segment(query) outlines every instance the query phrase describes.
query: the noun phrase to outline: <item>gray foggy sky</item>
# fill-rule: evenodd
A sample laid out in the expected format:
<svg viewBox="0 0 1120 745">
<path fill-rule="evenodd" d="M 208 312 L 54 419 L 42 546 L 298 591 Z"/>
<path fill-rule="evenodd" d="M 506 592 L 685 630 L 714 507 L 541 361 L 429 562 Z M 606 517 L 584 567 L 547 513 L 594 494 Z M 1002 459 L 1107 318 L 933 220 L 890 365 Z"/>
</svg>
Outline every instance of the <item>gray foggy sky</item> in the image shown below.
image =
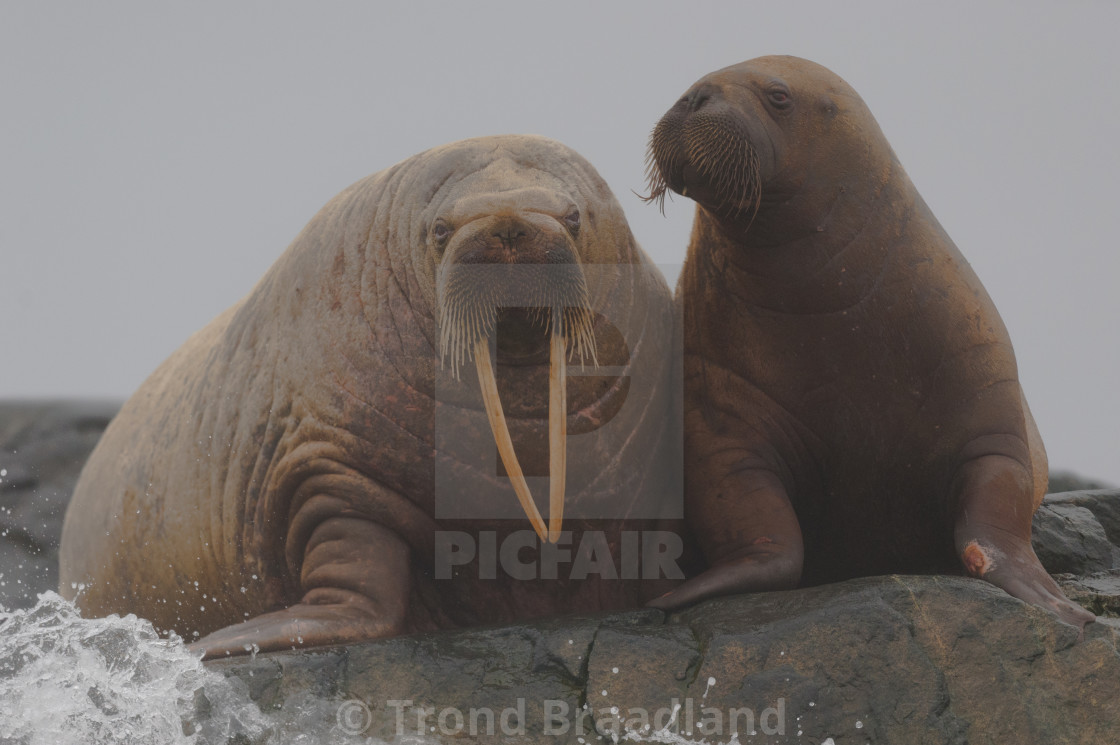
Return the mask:
<svg viewBox="0 0 1120 745">
<path fill-rule="evenodd" d="M 987 286 L 1012 334 L 1026 391 L 1048 447 L 1052 465 L 1120 484 L 1120 422 L 1116 216 L 1120 184 L 1120 69 L 1114 52 L 1120 17 L 1117 3 L 961 2 L 713 3 L 709 2 L 387 3 L 3 3 L 0 7 L 0 396 L 126 396 L 192 332 L 245 294 L 324 202 L 351 182 L 432 146 L 475 135 L 526 131 L 555 137 L 588 157 L 619 196 L 639 242 L 671 274 L 682 259 L 692 216 L 691 202 L 678 198 L 662 216 L 631 193 L 642 190 L 645 140 L 657 119 L 694 80 L 713 69 L 764 54 L 789 53 L 819 61 L 844 77 L 865 98 L 919 190 Z"/>
</svg>

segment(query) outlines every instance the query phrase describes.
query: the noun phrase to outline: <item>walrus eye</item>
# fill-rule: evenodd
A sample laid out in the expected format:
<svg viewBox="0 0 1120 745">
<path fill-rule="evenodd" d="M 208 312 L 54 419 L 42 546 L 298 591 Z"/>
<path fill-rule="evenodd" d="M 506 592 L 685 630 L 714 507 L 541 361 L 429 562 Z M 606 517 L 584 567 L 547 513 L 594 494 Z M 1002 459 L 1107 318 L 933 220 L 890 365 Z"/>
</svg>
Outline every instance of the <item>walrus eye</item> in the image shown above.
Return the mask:
<svg viewBox="0 0 1120 745">
<path fill-rule="evenodd" d="M 577 235 L 580 229 L 581 223 L 581 217 L 578 209 L 574 209 L 562 219 L 565 225 L 573 237 Z"/>
<path fill-rule="evenodd" d="M 774 87 L 769 90 L 767 94 L 769 101 L 776 107 L 782 109 L 788 108 L 792 103 L 792 99 L 788 90 L 784 87 Z"/>
<path fill-rule="evenodd" d="M 448 239 L 452 233 L 452 229 L 446 222 L 441 219 L 436 221 L 431 230 L 431 236 L 437 246 L 441 247 Z"/>
</svg>

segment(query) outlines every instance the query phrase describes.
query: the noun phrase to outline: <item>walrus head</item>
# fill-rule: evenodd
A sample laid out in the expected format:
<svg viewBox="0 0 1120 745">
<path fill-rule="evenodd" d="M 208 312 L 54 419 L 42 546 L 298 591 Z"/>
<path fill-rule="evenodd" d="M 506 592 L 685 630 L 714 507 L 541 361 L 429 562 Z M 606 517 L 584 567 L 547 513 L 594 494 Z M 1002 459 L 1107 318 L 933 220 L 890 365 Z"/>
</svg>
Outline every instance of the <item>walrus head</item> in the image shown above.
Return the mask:
<svg viewBox="0 0 1120 745">
<path fill-rule="evenodd" d="M 516 333 L 506 334 L 497 341 L 508 357 L 534 358 L 543 341 L 556 334 L 572 341 L 572 352 L 582 359 L 593 356 L 594 344 L 588 293 L 575 241 L 581 226 L 580 209 L 573 203 L 565 204 L 546 190 L 526 190 L 502 194 L 500 199 L 488 194 L 480 203 L 456 205 L 459 213 L 437 217 L 431 228 L 431 241 L 442 253 L 437 279 L 441 361 L 450 365 L 456 378 L 460 367 L 473 356 L 478 344 L 493 337 L 498 320 L 518 326 Z M 463 216 L 462 211 L 482 211 Z"/>
<path fill-rule="evenodd" d="M 458 198 L 448 199 L 429 223 L 427 241 L 437 263 L 435 277 L 440 359 L 458 379 L 460 368 L 473 359 L 486 411 L 498 451 L 521 505 L 542 541 L 558 541 L 562 523 L 566 466 L 566 366 L 570 358 L 594 362 L 595 342 L 589 292 L 582 268 L 579 241 L 584 219 L 579 204 L 562 191 L 530 181 L 520 188 L 509 188 L 512 175 L 506 172 L 503 191 L 488 189 L 484 179 Z M 549 444 L 550 512 L 548 528 L 533 501 L 510 437 L 491 362 L 490 342 L 495 336 L 498 353 L 503 362 L 514 364 L 549 364 Z"/>
<path fill-rule="evenodd" d="M 881 141 L 883 151 L 889 149 L 882 137 L 867 138 L 869 125 L 878 128 L 860 97 L 842 79 L 820 65 L 797 57 L 762 57 L 722 69 L 701 78 L 665 113 L 652 130 L 647 155 L 648 201 L 661 204 L 669 190 L 690 198 L 720 221 L 726 231 L 741 234 L 751 227 L 765 205 L 783 205 L 799 210 L 807 225 L 820 216 L 852 181 L 873 170 L 867 154 L 867 141 Z M 834 191 L 815 193 L 818 183 Z M 787 214 L 781 224 L 787 227 L 791 222 Z"/>
</svg>

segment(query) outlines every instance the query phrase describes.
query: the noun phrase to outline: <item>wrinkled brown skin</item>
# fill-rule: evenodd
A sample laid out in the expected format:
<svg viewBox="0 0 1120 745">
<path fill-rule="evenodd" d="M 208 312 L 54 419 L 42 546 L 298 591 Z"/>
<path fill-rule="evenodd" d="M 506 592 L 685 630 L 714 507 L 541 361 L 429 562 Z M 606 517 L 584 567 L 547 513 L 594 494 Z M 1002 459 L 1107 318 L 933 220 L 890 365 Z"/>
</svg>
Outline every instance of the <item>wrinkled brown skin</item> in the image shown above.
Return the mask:
<svg viewBox="0 0 1120 745">
<path fill-rule="evenodd" d="M 434 380 L 439 365 L 434 274 L 441 258 L 430 233 L 436 218 L 453 214 L 459 223 L 496 216 L 559 221 L 575 205 L 583 221 L 574 243 L 581 263 L 649 266 L 607 185 L 584 159 L 559 143 L 540 137 L 506 136 L 462 141 L 427 151 L 353 185 L 325 206 L 246 298 L 194 335 L 149 378 L 114 419 L 82 473 L 65 521 L 61 550 L 61 593 L 75 597 L 87 616 L 132 612 L 197 643 L 208 657 L 242 653 L 253 643 L 263 650 L 339 643 L 441 628 L 508 621 L 560 613 L 639 606 L 672 586 L 664 582 L 585 580 L 513 580 L 499 572 L 496 580 L 480 580 L 477 565 L 465 566 L 453 580 L 433 580 L 433 534 L 439 529 L 509 533 L 530 528 L 527 520 L 435 520 Z M 667 370 L 647 405 L 625 407 L 625 439 L 596 441 L 598 477 L 581 493 L 568 493 L 568 506 L 590 499 L 616 499 L 623 516 L 632 496 L 673 487 L 672 425 L 667 413 L 672 306 L 668 288 L 657 273 L 637 282 L 628 273 L 593 302 L 624 331 L 629 353 L 600 328 L 599 363 L 626 367 L 619 377 L 568 377 L 569 435 L 595 429 L 588 423 L 617 409 L 627 369 L 652 364 Z M 536 364 L 506 365 L 498 352 L 499 388 L 515 443 L 542 441 L 547 430 L 548 356 Z M 461 381 L 440 391 L 447 407 L 458 436 L 492 440 L 473 367 L 465 367 Z M 514 505 L 509 481 L 453 463 L 460 484 Z M 566 520 L 576 546 L 582 529 L 606 530 L 617 554 L 619 531 L 655 527 L 642 521 Z"/>
<path fill-rule="evenodd" d="M 791 57 L 764 57 L 716 71 L 699 80 L 661 121 L 670 139 L 700 121 L 731 120 L 759 155 L 761 198 L 755 215 L 749 204 L 727 199 L 680 148 L 656 160 L 669 187 L 698 201 L 693 232 L 676 294 L 684 315 L 686 515 L 711 568 L 652 604 L 669 609 L 723 593 L 783 589 L 873 574 L 966 570 L 1080 628 L 1095 617 L 1063 596 L 1030 547 L 1031 520 L 1048 484 L 1045 451 L 1021 390 L 1009 335 L 984 288 L 913 186 L 863 101 L 844 81 L 818 64 Z M 788 102 L 773 101 L 770 91 L 784 89 Z"/>
</svg>

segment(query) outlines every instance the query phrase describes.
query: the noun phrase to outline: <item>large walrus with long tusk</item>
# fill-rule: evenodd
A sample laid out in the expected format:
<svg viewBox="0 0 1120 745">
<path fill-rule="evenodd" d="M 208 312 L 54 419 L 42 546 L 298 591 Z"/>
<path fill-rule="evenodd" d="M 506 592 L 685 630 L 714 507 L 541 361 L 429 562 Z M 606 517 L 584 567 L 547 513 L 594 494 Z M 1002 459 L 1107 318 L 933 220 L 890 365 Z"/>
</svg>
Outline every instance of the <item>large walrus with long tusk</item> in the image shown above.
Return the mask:
<svg viewBox="0 0 1120 745">
<path fill-rule="evenodd" d="M 61 589 L 91 615 L 131 611 L 197 642 L 208 656 L 342 642 L 564 612 L 635 607 L 672 586 L 683 544 L 670 529 L 681 510 L 672 393 L 673 314 L 669 289 L 633 239 L 616 198 L 586 160 L 555 141 L 529 135 L 470 139 L 423 152 L 348 188 L 324 207 L 247 297 L 195 335 L 166 361 L 125 405 L 86 465 L 66 517 L 61 550 Z M 547 522 L 538 506 L 547 493 Z"/>
</svg>

